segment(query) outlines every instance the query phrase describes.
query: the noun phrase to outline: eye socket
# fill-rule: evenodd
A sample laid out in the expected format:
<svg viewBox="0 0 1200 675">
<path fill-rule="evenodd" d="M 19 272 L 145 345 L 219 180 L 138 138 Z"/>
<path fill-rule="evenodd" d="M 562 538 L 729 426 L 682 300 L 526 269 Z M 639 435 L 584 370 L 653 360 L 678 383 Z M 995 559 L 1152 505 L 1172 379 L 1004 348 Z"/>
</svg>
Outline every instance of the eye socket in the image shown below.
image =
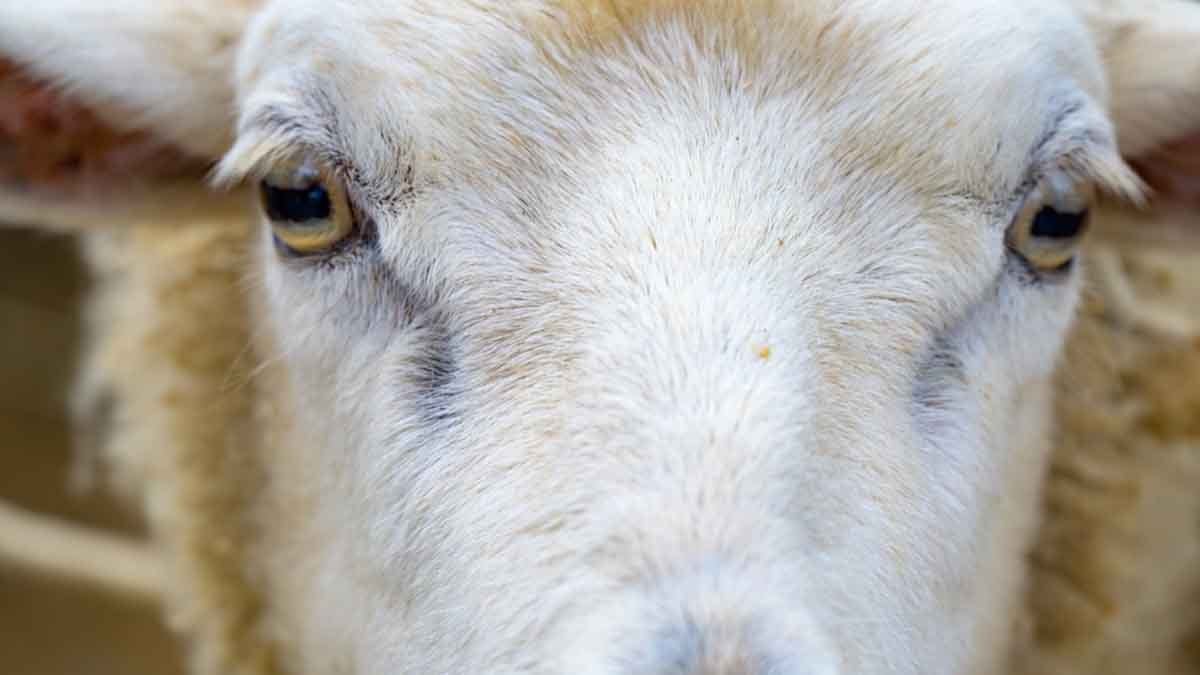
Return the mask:
<svg viewBox="0 0 1200 675">
<path fill-rule="evenodd" d="M 1073 261 L 1089 228 L 1090 220 L 1090 208 L 1094 195 L 1091 187 L 1062 182 L 1047 181 L 1040 185 L 1029 196 L 1008 231 L 1007 242 L 1009 248 L 1038 270 L 1051 272 L 1064 268 Z"/>
<path fill-rule="evenodd" d="M 344 187 L 337 177 L 308 160 L 286 162 L 275 168 L 261 181 L 260 190 L 263 208 L 271 225 L 275 240 L 290 253 L 303 256 L 329 252 L 350 237 L 355 230 L 355 224 Z"/>
</svg>

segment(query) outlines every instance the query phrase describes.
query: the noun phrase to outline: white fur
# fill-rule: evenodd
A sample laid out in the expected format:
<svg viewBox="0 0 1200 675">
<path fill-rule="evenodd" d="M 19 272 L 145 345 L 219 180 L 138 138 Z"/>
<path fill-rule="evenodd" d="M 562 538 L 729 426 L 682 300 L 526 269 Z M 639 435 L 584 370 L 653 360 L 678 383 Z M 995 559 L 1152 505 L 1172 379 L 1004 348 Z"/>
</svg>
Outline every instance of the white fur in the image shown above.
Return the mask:
<svg viewBox="0 0 1200 675">
<path fill-rule="evenodd" d="M 289 152 L 315 152 L 353 165 L 351 194 L 378 230 L 378 249 L 323 265 L 278 259 L 265 233 L 257 269 L 282 436 L 267 451 L 272 474 L 259 514 L 276 522 L 255 560 L 268 583 L 268 611 L 297 673 L 686 673 L 671 664 L 738 655 L 714 673 L 994 673 L 1003 664 L 1045 464 L 1051 375 L 1079 292 L 1075 277 L 1034 283 L 1003 242 L 1029 176 L 1079 170 L 1117 190 L 1128 180 L 1118 159 L 1098 29 L 1083 1 L 879 0 L 707 3 L 604 19 L 604 3 L 539 0 L 488 2 L 272 0 L 256 16 L 241 41 L 236 77 L 240 131 L 222 169 L 235 176 Z M 189 67 L 116 86 L 110 67 L 133 57 L 114 47 L 104 68 L 62 56 L 55 24 L 79 5 L 60 0 L 31 11 L 0 4 L 0 48 L 146 113 L 147 124 L 213 145 L 227 130 L 226 93 L 176 96 L 195 76 Z M 223 2 L 217 25 L 240 25 L 243 3 Z M 290 121 L 284 130 L 260 127 L 265 111 Z M 144 54 L 144 35 L 131 27 L 123 37 Z M 142 14 L 150 3 L 123 2 L 116 11 Z M 161 15 L 195 3 L 154 3 Z M 431 382 L 428 370 L 439 359 L 447 373 Z"/>
</svg>

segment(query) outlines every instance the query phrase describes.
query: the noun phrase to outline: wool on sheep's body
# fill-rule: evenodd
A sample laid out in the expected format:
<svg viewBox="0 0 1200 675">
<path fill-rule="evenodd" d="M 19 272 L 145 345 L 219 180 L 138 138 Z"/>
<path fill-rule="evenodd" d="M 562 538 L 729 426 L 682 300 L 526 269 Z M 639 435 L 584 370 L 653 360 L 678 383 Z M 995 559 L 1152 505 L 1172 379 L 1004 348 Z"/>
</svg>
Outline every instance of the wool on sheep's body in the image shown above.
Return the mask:
<svg viewBox="0 0 1200 675">
<path fill-rule="evenodd" d="M 1180 340 L 1152 335 L 1114 315 L 1099 296 L 1091 294 L 1074 332 L 1058 377 L 1058 432 L 1044 500 L 1044 524 L 1031 560 L 1030 608 L 1036 645 L 1020 671 L 1032 675 L 1175 675 L 1200 672 L 1200 488 L 1200 340 Z M 1192 316 L 1200 305 L 1200 273 L 1193 254 L 1131 253 L 1124 256 L 1125 269 L 1143 301 Z"/>
<path fill-rule="evenodd" d="M 84 256 L 94 276 L 87 322 L 89 336 L 74 402 L 82 433 L 103 460 L 110 485 L 145 513 L 168 565 L 167 621 L 186 638 L 193 672 L 232 675 L 255 675 L 276 672 L 270 645 L 260 637 L 258 618 L 259 600 L 247 564 L 248 541 L 253 535 L 252 498 L 263 476 L 254 450 L 261 439 L 254 421 L 256 356 L 250 348 L 250 317 L 243 288 L 247 239 L 244 219 L 181 228 L 142 225 L 85 234 Z"/>
</svg>

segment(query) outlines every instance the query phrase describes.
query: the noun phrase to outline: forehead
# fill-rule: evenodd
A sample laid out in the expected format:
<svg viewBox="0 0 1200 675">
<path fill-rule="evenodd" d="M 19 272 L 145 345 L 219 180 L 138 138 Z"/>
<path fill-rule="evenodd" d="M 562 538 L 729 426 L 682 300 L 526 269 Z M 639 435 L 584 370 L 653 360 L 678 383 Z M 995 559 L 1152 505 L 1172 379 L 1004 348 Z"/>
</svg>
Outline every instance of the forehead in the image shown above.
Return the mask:
<svg viewBox="0 0 1200 675">
<path fill-rule="evenodd" d="M 1106 95 L 1097 55 L 1077 19 L 1058 0 L 995 2 L 988 0 L 601 0 L 514 0 L 510 2 L 402 0 L 368 2 L 277 0 L 269 5 L 249 38 L 239 72 L 244 120 L 276 114 L 355 159 L 365 173 L 385 173 L 377 148 L 402 145 L 431 156 L 454 156 L 462 170 L 468 156 L 505 153 L 490 159 L 519 164 L 513 153 L 570 155 L 592 143 L 608 143 L 603 127 L 669 124 L 676 118 L 707 114 L 713 121 L 755 118 L 771 128 L 768 141 L 811 161 L 837 159 L 912 182 L 930 191 L 962 193 L 988 200 L 1015 188 L 1038 140 L 1048 134 L 1064 113 L 1102 103 Z"/>
</svg>

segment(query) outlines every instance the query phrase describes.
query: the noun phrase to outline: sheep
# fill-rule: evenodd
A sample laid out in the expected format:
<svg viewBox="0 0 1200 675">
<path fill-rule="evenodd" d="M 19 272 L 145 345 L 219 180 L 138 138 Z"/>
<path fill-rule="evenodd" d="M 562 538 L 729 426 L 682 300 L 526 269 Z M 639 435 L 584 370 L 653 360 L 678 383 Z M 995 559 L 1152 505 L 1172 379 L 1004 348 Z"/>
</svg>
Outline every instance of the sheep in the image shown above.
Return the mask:
<svg viewBox="0 0 1200 675">
<path fill-rule="evenodd" d="M 1063 474 L 1080 470 L 1069 449 L 1052 455 L 1054 410 L 1078 402 L 1052 384 L 1080 378 L 1061 357 L 1082 292 L 1082 241 L 1094 205 L 1096 235 L 1128 230 L 1132 218 L 1093 196 L 1137 202 L 1144 186 L 1125 158 L 1141 164 L 1200 126 L 1200 10 L 1179 0 L 899 1 L 532 0 L 506 3 L 125 0 L 103 11 L 79 0 L 52 0 L 32 9 L 0 5 L 0 50 L 33 78 L 58 83 L 109 126 L 146 132 L 201 164 L 210 160 L 229 193 L 196 195 L 185 182 L 98 210 L 87 194 L 51 203 L 37 186 L 3 200 L 9 213 L 55 227 L 87 227 L 91 261 L 105 273 L 79 407 L 111 394 L 120 402 L 113 438 L 126 488 L 142 499 L 166 551 L 169 607 L 193 642 L 196 672 L 991 673 L 1048 667 L 1020 649 L 1024 589 L 1051 589 L 1061 531 L 1044 526 L 1028 575 L 1044 484 L 1054 507 Z M 1177 341 L 1189 319 L 1124 302 L 1114 312 Z M 1136 285 L 1109 274 L 1112 298 L 1129 298 Z M 237 215 L 257 191 L 259 215 Z"/>
</svg>

